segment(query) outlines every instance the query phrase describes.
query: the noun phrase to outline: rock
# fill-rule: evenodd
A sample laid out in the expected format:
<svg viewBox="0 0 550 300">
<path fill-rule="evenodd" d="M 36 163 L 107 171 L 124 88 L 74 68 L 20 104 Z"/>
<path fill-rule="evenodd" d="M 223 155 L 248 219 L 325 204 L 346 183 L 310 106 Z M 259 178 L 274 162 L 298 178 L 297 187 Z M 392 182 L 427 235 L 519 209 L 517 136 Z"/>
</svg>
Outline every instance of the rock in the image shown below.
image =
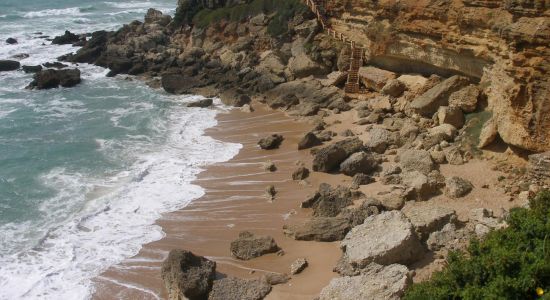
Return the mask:
<svg viewBox="0 0 550 300">
<path fill-rule="evenodd" d="M 265 171 L 274 172 L 278 169 L 277 168 L 275 164 L 273 162 L 269 161 L 268 162 L 262 163 L 262 167 Z"/>
<path fill-rule="evenodd" d="M 446 156 L 444 151 L 430 151 L 430 155 L 431 155 L 433 161 L 438 164 L 443 164 L 447 162 L 446 160 Z"/>
<path fill-rule="evenodd" d="M 274 199 L 277 192 L 276 191 L 275 187 L 272 185 L 270 185 L 266 187 L 265 192 L 266 198 L 268 198 L 268 200 L 272 200 Z"/>
<path fill-rule="evenodd" d="M 420 240 L 427 240 L 430 234 L 436 231 L 442 230 L 445 225 L 455 221 L 457 217 L 455 211 L 449 208 L 438 206 L 434 206 L 433 204 L 424 202 L 416 202 L 418 203 L 407 204 L 402 211 L 412 224 Z"/>
<path fill-rule="evenodd" d="M 474 224 L 476 225 L 480 224 L 492 229 L 497 228 L 502 224 L 498 219 L 494 217 L 493 212 L 493 211 L 488 209 L 482 208 L 475 208 L 477 209 L 472 209 L 469 213 L 469 222 Z"/>
<path fill-rule="evenodd" d="M 443 150 L 447 162 L 452 165 L 460 165 L 464 164 L 464 160 L 461 152 L 459 148 L 460 147 L 452 146 L 454 147 L 449 147 Z"/>
<path fill-rule="evenodd" d="M 161 84 L 164 90 L 169 93 L 174 94 L 191 94 L 193 88 L 204 86 L 204 82 L 200 81 L 197 77 L 187 77 L 181 74 L 173 73 L 163 73 L 161 76 Z"/>
<path fill-rule="evenodd" d="M 243 112 L 247 113 L 251 113 L 255 111 L 254 110 L 252 106 L 248 104 L 244 104 L 241 108 L 240 110 Z"/>
<path fill-rule="evenodd" d="M 291 115 L 306 116 L 311 116 L 315 115 L 319 112 L 320 108 L 321 107 L 317 104 L 309 102 L 303 102 L 293 107 L 293 111 L 290 113 Z"/>
<path fill-rule="evenodd" d="M 349 232 L 341 243 L 341 248 L 344 250 L 347 263 L 356 268 L 364 268 L 371 263 L 387 265 L 395 263 L 400 263 L 407 264 L 417 260 L 422 256 L 423 251 L 420 243 L 412 225 L 405 215 L 399 211 L 391 211 L 368 217 L 363 224 L 355 227 Z"/>
<path fill-rule="evenodd" d="M 373 67 L 360 67 L 358 74 L 360 79 L 365 86 L 375 91 L 381 91 L 388 82 L 389 81 L 396 78 L 395 73 L 377 68 Z"/>
<path fill-rule="evenodd" d="M 544 152 L 546 153 L 533 154 L 528 156 L 529 163 L 528 166 L 528 174 L 534 178 L 543 182 L 550 182 L 550 152 Z"/>
<path fill-rule="evenodd" d="M 383 266 L 375 264 L 371 264 L 367 269 L 363 271 L 361 275 L 351 277 L 347 276 L 335 278 L 321 291 L 319 300 L 348 300 L 353 299 L 376 300 L 380 299 L 391 300 L 396 300 L 401 299 L 405 291 L 412 281 L 409 275 L 409 270 L 403 265 L 394 264 L 387 266 Z"/>
<path fill-rule="evenodd" d="M 22 68 L 25 73 L 36 73 L 42 70 L 43 69 L 41 65 L 31 66 L 25 66 L 26 65 L 22 66 Z"/>
<path fill-rule="evenodd" d="M 449 99 L 450 95 L 468 85 L 469 81 L 467 78 L 455 75 L 447 79 L 430 89 L 419 97 L 413 100 L 410 105 L 410 109 L 416 113 L 429 118 L 437 111 L 440 106 L 449 106 Z"/>
<path fill-rule="evenodd" d="M 428 129 L 429 136 L 430 135 L 436 137 L 440 137 L 441 139 L 449 142 L 453 140 L 457 133 L 457 130 L 453 125 L 449 124 L 441 124 L 441 125 Z"/>
<path fill-rule="evenodd" d="M 410 138 L 415 139 L 418 134 L 420 130 L 416 123 L 411 120 L 405 120 L 405 121 L 399 132 L 400 136 L 406 138 Z"/>
<path fill-rule="evenodd" d="M 413 189 L 414 193 L 414 197 L 418 200 L 428 200 L 432 196 L 437 193 L 438 189 L 436 185 L 429 180 L 428 176 L 425 175 L 418 171 L 410 171 L 401 175 L 402 178 L 401 183 L 406 186 Z"/>
<path fill-rule="evenodd" d="M 33 81 L 29 84 L 28 88 L 35 89 L 47 89 L 56 88 L 60 86 L 65 87 L 73 87 L 81 82 L 80 74 L 80 70 L 76 69 L 63 69 L 61 70 L 47 69 L 38 72 L 34 74 Z"/>
<path fill-rule="evenodd" d="M 267 254 L 271 253 L 275 253 L 280 250 L 273 238 L 269 236 L 256 236 L 250 232 L 244 231 L 239 234 L 239 238 L 231 242 L 230 249 L 232 255 L 237 258 L 243 260 L 247 260 Z"/>
<path fill-rule="evenodd" d="M 483 126 L 479 137 L 479 141 L 478 148 L 482 148 L 486 147 L 492 143 L 496 139 L 498 135 L 498 131 L 496 123 L 492 117 L 491 119 L 486 122 Z"/>
<path fill-rule="evenodd" d="M 441 230 L 431 233 L 427 239 L 426 244 L 429 250 L 433 251 L 437 251 L 444 247 L 447 248 L 454 249 L 458 248 L 460 240 L 466 239 L 467 237 L 463 230 L 457 230 L 455 223 L 447 223 Z"/>
<path fill-rule="evenodd" d="M 364 147 L 362 141 L 357 138 L 349 138 L 333 144 L 321 149 L 316 153 L 314 157 L 312 166 L 314 171 L 321 172 L 330 172 L 334 170 L 339 167 L 342 162 L 352 154 L 359 151 Z"/>
<path fill-rule="evenodd" d="M 80 37 L 78 35 L 74 34 L 69 31 L 65 31 L 64 35 L 58 36 L 57 36 L 52 40 L 52 44 L 61 45 L 68 44 L 72 44 L 80 41 Z"/>
<path fill-rule="evenodd" d="M 0 60 L 0 72 L 7 71 L 11 71 L 16 70 L 20 68 L 20 64 L 18 61 L 4 60 Z"/>
<path fill-rule="evenodd" d="M 354 175 L 352 180 L 351 187 L 349 187 L 353 189 L 357 189 L 362 185 L 366 185 L 375 182 L 375 180 L 371 177 L 370 176 L 363 173 L 358 173 Z"/>
<path fill-rule="evenodd" d="M 343 217 L 315 217 L 302 224 L 296 225 L 285 225 L 283 228 L 284 234 L 296 240 L 330 242 L 342 240 L 351 228 L 351 226 L 348 219 Z"/>
<path fill-rule="evenodd" d="M 271 285 L 275 285 L 287 283 L 291 278 L 288 274 L 272 273 L 266 273 L 266 274 L 262 276 L 262 281 L 264 281 Z"/>
<path fill-rule="evenodd" d="M 386 129 L 380 128 L 375 127 L 368 132 L 369 136 L 369 140 L 365 143 L 365 147 L 377 153 L 383 154 L 389 145 L 393 144 L 393 140 L 390 132 Z"/>
<path fill-rule="evenodd" d="M 261 139 L 258 143 L 261 149 L 267 150 L 278 149 L 284 139 L 282 135 L 277 134 L 273 134 L 269 136 Z"/>
<path fill-rule="evenodd" d="M 364 152 L 356 152 L 349 157 L 343 162 L 340 165 L 340 172 L 344 173 L 344 174 L 349 176 L 353 176 L 359 173 L 370 173 L 374 171 L 378 167 L 378 163 L 372 154 Z"/>
<path fill-rule="evenodd" d="M 318 139 L 316 135 L 311 132 L 309 132 L 299 141 L 298 146 L 298 150 L 301 150 L 306 149 L 320 145 L 322 145 L 322 142 Z"/>
<path fill-rule="evenodd" d="M 310 170 L 304 167 L 300 167 L 294 171 L 292 175 L 293 180 L 302 180 L 307 178 L 308 176 L 309 178 Z"/>
<path fill-rule="evenodd" d="M 476 110 L 480 94 L 481 93 L 478 87 L 474 85 L 469 85 L 464 88 L 451 94 L 449 98 L 449 107 L 455 107 L 459 108 L 465 113 L 470 113 Z"/>
<path fill-rule="evenodd" d="M 460 198 L 465 196 L 470 193 L 473 189 L 473 185 L 468 181 L 459 177 L 454 176 L 454 177 L 449 178 L 446 180 L 446 184 L 445 193 L 448 197 L 455 198 Z"/>
<path fill-rule="evenodd" d="M 465 120 L 464 115 L 461 109 L 457 107 L 441 106 L 437 112 L 437 116 L 440 124 L 449 124 L 453 126 L 457 129 L 463 128 Z"/>
<path fill-rule="evenodd" d="M 298 259 L 292 263 L 290 267 L 291 273 L 293 275 L 301 273 L 308 265 L 308 263 L 306 259 L 304 258 L 300 258 Z"/>
<path fill-rule="evenodd" d="M 293 57 L 290 58 L 288 62 L 288 68 L 292 75 L 296 78 L 302 78 L 307 77 L 312 75 L 316 76 L 321 75 L 328 73 L 328 71 L 326 67 L 312 60 L 306 53 L 304 46 L 304 41 L 300 38 L 295 41 L 292 46 L 292 51 Z"/>
<path fill-rule="evenodd" d="M 44 67 L 49 68 L 62 69 L 68 67 L 68 65 L 60 62 L 47 62 L 43 64 Z"/>
<path fill-rule="evenodd" d="M 162 263 L 161 275 L 168 293 L 168 299 L 205 299 L 210 291 L 215 275 L 216 263 L 200 256 L 196 256 L 189 251 L 183 250 L 171 250 L 167 259 Z"/>
<path fill-rule="evenodd" d="M 312 204 L 313 212 L 313 216 L 326 217 L 333 217 L 338 215 L 344 207 L 351 205 L 353 202 L 352 195 L 352 191 L 348 188 L 340 186 L 334 189 L 328 184 L 321 184 L 319 188 L 318 195 L 314 200 Z"/>
<path fill-rule="evenodd" d="M 5 42 L 8 44 L 13 45 L 13 44 L 17 44 L 18 42 L 16 39 L 12 38 L 7 38 Z"/>
<path fill-rule="evenodd" d="M 261 280 L 249 280 L 230 277 L 225 278 L 214 281 L 212 289 L 208 297 L 209 300 L 227 300 L 231 299 L 248 300 L 260 300 L 265 298 L 271 291 L 271 285 L 265 281 Z"/>
<path fill-rule="evenodd" d="M 187 107 L 195 107 L 204 108 L 209 107 L 213 105 L 213 99 L 209 98 L 205 99 L 203 99 L 195 101 L 192 102 L 187 104 Z"/>
<path fill-rule="evenodd" d="M 393 79 L 388 81 L 384 87 L 382 88 L 380 92 L 387 95 L 394 97 L 399 97 L 403 94 L 406 89 L 406 85 L 397 79 Z"/>
<path fill-rule="evenodd" d="M 481 238 L 488 234 L 491 230 L 492 229 L 487 226 L 482 224 L 476 224 L 475 227 L 475 233 L 478 238 Z"/>
<path fill-rule="evenodd" d="M 368 105 L 369 109 L 373 111 L 390 112 L 392 109 L 391 101 L 389 96 L 383 96 L 385 95 L 381 96 L 375 97 L 368 101 Z"/>
<path fill-rule="evenodd" d="M 431 157 L 430 153 L 424 150 L 415 150 L 411 149 L 403 152 L 399 157 L 401 168 L 405 171 L 418 171 L 426 175 L 430 173 L 431 171 L 435 169 L 435 165 Z"/>
</svg>

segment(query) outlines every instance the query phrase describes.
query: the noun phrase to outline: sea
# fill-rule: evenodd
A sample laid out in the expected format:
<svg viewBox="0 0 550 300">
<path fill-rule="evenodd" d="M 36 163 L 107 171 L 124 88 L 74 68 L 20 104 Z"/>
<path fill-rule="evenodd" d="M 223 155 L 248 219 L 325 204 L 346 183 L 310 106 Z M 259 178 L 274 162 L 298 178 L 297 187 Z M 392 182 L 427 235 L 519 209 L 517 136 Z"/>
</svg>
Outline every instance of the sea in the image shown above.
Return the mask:
<svg viewBox="0 0 550 300">
<path fill-rule="evenodd" d="M 93 278 L 111 266 L 137 254 L 143 244 L 161 239 L 164 235 L 162 228 L 154 224 L 164 213 L 180 209 L 204 194 L 204 189 L 191 183 L 208 164 L 230 160 L 238 152 L 242 145 L 221 142 L 205 135 L 205 130 L 216 125 L 216 115 L 228 111 L 216 98 L 214 108 L 187 108 L 184 103 L 203 98 L 196 95 L 172 95 L 150 88 L 140 81 L 127 76 L 106 77 L 108 70 L 93 65 L 82 64 L 75 66 L 81 70 L 83 82 L 75 87 L 46 90 L 25 90 L 33 76 L 20 71 L 0 72 L 0 299 L 89 299 L 94 293 Z M 50 39 L 66 30 L 76 33 L 88 33 L 97 30 L 114 30 L 136 19 L 142 20 L 148 8 L 155 8 L 167 14 L 174 14 L 177 0 L 130 1 L 126 0 L 96 1 L 70 0 L 0 0 L 0 59 L 18 59 L 22 65 L 35 65 L 56 61 L 57 57 L 79 49 L 70 45 L 51 45 Z M 19 44 L 9 45 L 4 42 L 9 37 L 17 39 Z"/>
</svg>

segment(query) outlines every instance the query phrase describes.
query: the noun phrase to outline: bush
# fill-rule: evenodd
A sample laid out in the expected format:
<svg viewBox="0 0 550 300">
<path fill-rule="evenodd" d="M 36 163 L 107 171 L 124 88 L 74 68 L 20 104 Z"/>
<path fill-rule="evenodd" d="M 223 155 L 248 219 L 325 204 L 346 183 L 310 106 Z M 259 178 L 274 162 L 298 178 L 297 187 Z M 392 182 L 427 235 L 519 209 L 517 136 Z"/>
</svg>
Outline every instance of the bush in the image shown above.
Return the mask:
<svg viewBox="0 0 550 300">
<path fill-rule="evenodd" d="M 543 191 L 530 201 L 530 209 L 524 208 L 515 208 L 511 210 L 507 222 L 509 226 L 504 229 L 492 231 L 481 241 L 473 238 L 466 253 L 452 252 L 448 258 L 448 265 L 440 272 L 435 273 L 430 281 L 412 285 L 406 292 L 405 299 L 540 299 L 550 299 L 550 192 Z M 536 294 L 538 287 L 547 293 L 540 297 Z"/>
</svg>

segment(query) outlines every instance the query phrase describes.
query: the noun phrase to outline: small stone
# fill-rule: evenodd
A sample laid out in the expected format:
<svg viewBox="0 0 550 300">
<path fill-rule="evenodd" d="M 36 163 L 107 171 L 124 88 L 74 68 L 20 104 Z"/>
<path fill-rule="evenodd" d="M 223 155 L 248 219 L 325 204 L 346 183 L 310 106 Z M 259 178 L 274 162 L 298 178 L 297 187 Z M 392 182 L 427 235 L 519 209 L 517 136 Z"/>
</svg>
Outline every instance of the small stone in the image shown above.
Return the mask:
<svg viewBox="0 0 550 300">
<path fill-rule="evenodd" d="M 275 187 L 272 185 L 270 185 L 266 187 L 265 191 L 266 197 L 269 199 L 267 200 L 272 200 L 274 199 L 277 192 L 276 191 Z"/>
<path fill-rule="evenodd" d="M 309 169 L 305 168 L 306 167 L 301 166 L 293 172 L 292 176 L 293 180 L 302 180 L 307 178 L 307 176 L 308 178 L 310 173 Z"/>
<path fill-rule="evenodd" d="M 308 263 L 306 259 L 304 258 L 299 258 L 291 264 L 290 268 L 291 270 L 291 274 L 293 275 L 301 273 L 308 265 Z"/>
<path fill-rule="evenodd" d="M 265 171 L 274 172 L 278 169 L 277 168 L 275 164 L 273 162 L 269 161 L 267 162 L 262 163 L 262 167 Z"/>
<path fill-rule="evenodd" d="M 462 178 L 454 176 L 448 179 L 447 178 L 446 184 L 445 193 L 448 197 L 455 198 L 460 198 L 465 196 L 470 193 L 473 189 L 473 185 L 468 181 Z"/>
</svg>

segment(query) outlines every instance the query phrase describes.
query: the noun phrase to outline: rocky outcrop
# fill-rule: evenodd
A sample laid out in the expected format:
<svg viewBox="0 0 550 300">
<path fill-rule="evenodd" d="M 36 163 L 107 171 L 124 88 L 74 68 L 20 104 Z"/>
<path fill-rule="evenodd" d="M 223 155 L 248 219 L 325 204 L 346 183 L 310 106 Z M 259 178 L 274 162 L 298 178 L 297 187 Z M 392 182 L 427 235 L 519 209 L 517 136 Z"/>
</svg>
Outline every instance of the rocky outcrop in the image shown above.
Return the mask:
<svg viewBox="0 0 550 300">
<path fill-rule="evenodd" d="M 247 260 L 267 254 L 276 252 L 280 250 L 273 238 L 269 236 L 255 236 L 253 233 L 246 231 L 240 233 L 238 239 L 231 242 L 230 249 L 232 255 L 238 259 Z"/>
<path fill-rule="evenodd" d="M 409 270 L 404 265 L 393 264 L 388 266 L 384 266 L 376 264 L 371 264 L 361 275 L 355 276 L 348 276 L 332 279 L 330 283 L 321 292 L 319 300 L 342 300 L 357 299 L 374 300 L 381 299 L 394 300 L 401 299 L 406 289 L 412 282 L 409 276 Z"/>
<path fill-rule="evenodd" d="M 212 286 L 215 275 L 216 263 L 209 260 L 203 257 L 197 256 L 190 252 L 183 250 L 172 250 L 169 254 L 168 258 L 163 262 L 162 266 L 161 275 L 168 292 L 168 297 L 170 300 L 189 299 L 201 300 L 206 298 Z"/>
<path fill-rule="evenodd" d="M 419 202 L 420 203 L 415 203 L 405 206 L 402 211 L 414 227 L 418 237 L 422 240 L 426 240 L 433 232 L 442 230 L 445 225 L 456 220 L 457 216 L 454 210 L 440 206 L 435 206 L 431 203 Z"/>
<path fill-rule="evenodd" d="M 424 150 L 405 150 L 399 157 L 400 161 L 401 169 L 405 171 L 417 171 L 421 173 L 426 175 L 430 173 L 436 167 L 431 157 L 430 153 Z"/>
<path fill-rule="evenodd" d="M 321 145 L 322 143 L 313 132 L 308 132 L 298 143 L 298 150 L 308 149 L 309 148 Z"/>
<path fill-rule="evenodd" d="M 64 34 L 60 36 L 56 36 L 52 41 L 52 44 L 59 45 L 69 44 L 73 44 L 79 42 L 81 39 L 79 35 L 74 34 L 69 31 L 65 31 L 65 33 Z"/>
<path fill-rule="evenodd" d="M 353 176 L 359 173 L 368 174 L 374 171 L 378 166 L 378 162 L 371 153 L 364 152 L 356 152 L 349 157 L 343 162 L 340 165 L 340 171 L 344 174 L 349 176 Z"/>
<path fill-rule="evenodd" d="M 47 69 L 38 72 L 34 75 L 33 80 L 27 88 L 32 89 L 47 89 L 56 88 L 60 86 L 65 87 L 73 87 L 81 82 L 81 76 L 80 70 L 76 69 L 65 69 L 57 70 L 51 69 Z"/>
<path fill-rule="evenodd" d="M 357 138 L 352 138 L 337 142 L 319 150 L 315 155 L 313 162 L 313 170 L 319 172 L 330 172 L 334 170 L 339 167 L 342 162 L 352 154 L 361 150 L 363 146 L 362 141 Z"/>
</svg>

